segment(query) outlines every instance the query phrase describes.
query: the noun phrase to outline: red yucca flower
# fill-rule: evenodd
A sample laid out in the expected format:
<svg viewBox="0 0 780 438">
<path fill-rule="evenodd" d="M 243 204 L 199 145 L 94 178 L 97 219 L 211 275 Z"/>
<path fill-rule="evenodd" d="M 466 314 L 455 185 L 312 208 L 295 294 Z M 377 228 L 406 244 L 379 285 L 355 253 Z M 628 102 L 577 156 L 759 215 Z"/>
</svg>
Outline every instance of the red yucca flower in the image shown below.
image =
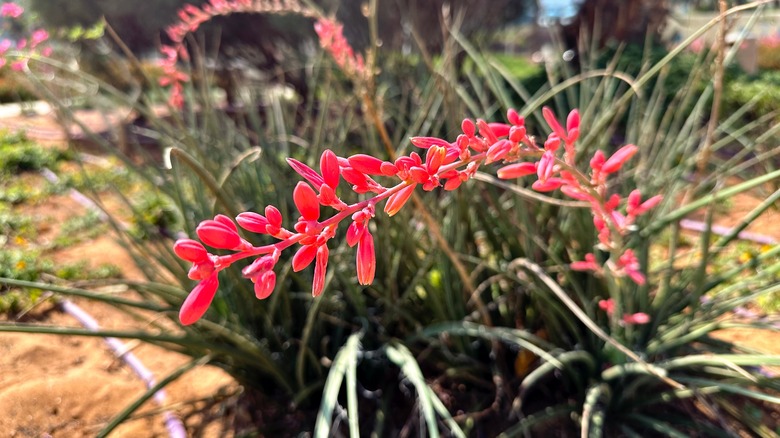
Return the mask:
<svg viewBox="0 0 780 438">
<path fill-rule="evenodd" d="M 461 124 L 462 132 L 453 143 L 433 137 L 413 137 L 410 142 L 426 151 L 424 159 L 415 151 L 392 162 L 362 153 L 343 158 L 326 149 L 319 159 L 319 172 L 303 162 L 290 158 L 287 163 L 305 180 L 298 183 L 293 192 L 293 200 L 299 215 L 291 230 L 285 229 L 280 211 L 275 206 L 267 206 L 263 213 L 243 212 L 234 221 L 222 214 L 203 222 L 195 229 L 201 241 L 208 246 L 234 252 L 227 255 L 211 255 L 200 242 L 188 239 L 177 240 L 173 250 L 179 257 L 193 264 L 188 276 L 199 282 L 182 308 L 181 321 L 185 324 L 193 323 L 204 314 L 216 291 L 218 272 L 240 260 L 255 257 L 254 261 L 242 270 L 243 275 L 255 283 L 255 294 L 260 300 L 269 297 L 276 284 L 275 266 L 282 250 L 299 245 L 292 259 L 292 269 L 298 273 L 314 263 L 312 295 L 317 297 L 324 291 L 329 256 L 328 241 L 335 236 L 339 223 L 349 217 L 351 221 L 346 231 L 346 243 L 356 249 L 357 280 L 362 285 L 370 285 L 376 276 L 376 256 L 373 235 L 369 228 L 378 203 L 385 202 L 384 212 L 391 217 L 401 210 L 417 188 L 453 190 L 475 175 L 481 165 L 492 162 L 508 163 L 497 170 L 502 180 L 536 175 L 532 188 L 541 191 L 560 189 L 565 195 L 590 205 L 600 244 L 621 256 L 602 266 L 591 253 L 571 264 L 571 269 L 603 275 L 608 271 L 641 284 L 646 281 L 639 262 L 632 251 L 618 246 L 619 239 L 640 216 L 659 204 L 662 198 L 654 195 L 643 202 L 638 191 L 632 192 L 625 201 L 617 194 L 607 195 L 606 176 L 615 172 L 639 150 L 635 145 L 624 146 L 607 159 L 599 150 L 590 161 L 590 175 L 581 174 L 576 168 L 574 147 L 580 128 L 579 112 L 569 113 L 565 128 L 559 124 L 551 110 L 544 108 L 543 115 L 553 131 L 541 147 L 528 135 L 524 118 L 512 109 L 507 114 L 508 124 L 466 119 Z M 276 243 L 255 247 L 241 237 L 236 222 L 242 229 L 277 239 Z M 337 194 L 342 177 L 356 194 L 368 194 L 367 198 L 347 205 Z M 343 46 L 339 28 L 319 27 L 332 45 Z M 641 324 L 644 314 L 632 314 L 623 323 Z M 373 178 L 394 180 L 394 185 L 384 185 Z M 562 159 L 557 153 L 561 144 L 565 145 Z M 323 208 L 332 214 L 323 219 Z"/>
</svg>

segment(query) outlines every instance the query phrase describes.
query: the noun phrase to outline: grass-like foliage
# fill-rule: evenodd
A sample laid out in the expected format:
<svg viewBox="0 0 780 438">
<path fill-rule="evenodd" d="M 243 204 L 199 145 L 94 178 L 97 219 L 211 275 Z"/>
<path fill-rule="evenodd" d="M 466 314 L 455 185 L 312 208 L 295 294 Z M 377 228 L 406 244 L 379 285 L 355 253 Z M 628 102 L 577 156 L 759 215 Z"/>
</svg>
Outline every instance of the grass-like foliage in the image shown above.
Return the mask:
<svg viewBox="0 0 780 438">
<path fill-rule="evenodd" d="M 438 137 L 454 143 L 464 117 L 503 122 L 509 108 L 517 108 L 529 135 L 544 140 L 550 129 L 541 107 L 548 106 L 560 115 L 579 107 L 579 138 L 567 163 L 586 173 L 597 150 L 609 157 L 627 142 L 638 146 L 633 157 L 609 176 L 605 188 L 624 199 L 636 188 L 646 197 L 663 194 L 663 200 L 619 233 L 622 248 L 630 248 L 635 257 L 623 276 L 610 274 L 622 259 L 600 236 L 587 202 L 574 202 L 559 191 L 539 192 L 531 186 L 535 179 L 498 180 L 486 164 L 457 190 L 419 193 L 392 218 L 379 212 L 371 222 L 377 269 L 371 286 L 359 286 L 345 225 L 335 232 L 322 294 L 313 299 L 311 270 L 293 271 L 293 251 L 282 251 L 275 268 L 276 290 L 262 302 L 241 272 L 249 263 L 237 262 L 220 272 L 218 293 L 201 320 L 172 332 L 153 323 L 142 331 L 109 333 L 157 344 L 219 365 L 245 385 L 263 435 L 276 436 L 307 430 L 321 437 L 337 434 L 496 436 L 618 436 L 777 435 L 769 410 L 780 402 L 780 384 L 765 367 L 780 365 L 780 358 L 718 338 L 716 331 L 734 327 L 777 331 L 777 322 L 743 318 L 734 310 L 778 291 L 779 246 L 757 253 L 748 264 L 724 266 L 718 258 L 757 217 L 777 203 L 776 145 L 767 144 L 780 126 L 743 117 L 749 106 L 726 115 L 708 132 L 715 87 L 710 68 L 716 53 L 701 53 L 684 79 L 667 77 L 668 66 L 706 27 L 661 59 L 625 73 L 618 50 L 605 69 L 596 51 L 581 46 L 578 64 L 548 63 L 548 81 L 540 90 L 528 90 L 507 69 L 507 60 L 497 60 L 463 40 L 453 23 L 451 39 L 440 56 L 403 61 L 396 55 L 373 51 L 360 58 L 322 57 L 312 61 L 307 104 L 286 100 L 277 84 L 244 84 L 244 110 L 228 113 L 219 107 L 208 81 L 180 81 L 177 98 L 163 118 L 155 106 L 163 90 L 129 96 L 89 76 L 70 71 L 62 75 L 91 85 L 93 105 L 108 111 L 132 106 L 148 123 L 136 132 L 153 139 L 164 151 L 164 167 L 131 135 L 120 150 L 102 136 L 93 137 L 157 190 L 153 206 L 165 205 L 165 221 L 143 219 L 146 212 L 130 199 L 112 223 L 149 281 L 130 284 L 141 296 L 138 300 L 80 289 L 0 278 L 0 283 L 38 288 L 107 302 L 132 312 L 151 311 L 178 325 L 179 309 L 195 283 L 187 277 L 190 265 L 173 254 L 174 239 L 194 234 L 200 221 L 275 206 L 284 218 L 296 218 L 302 203 L 293 194 L 300 178 L 286 163 L 290 157 L 315 169 L 325 148 L 342 157 L 365 154 L 391 161 L 414 150 L 408 137 Z M 766 191 L 766 198 L 729 234 L 712 233 L 713 211 L 736 194 L 749 190 Z M 704 232 L 684 248 L 681 221 L 696 212 L 705 218 Z M 30 75 L 38 87 L 69 121 L 70 109 L 46 82 L 59 75 Z M 0 330 L 95 335 L 79 329 L 3 324 Z M 209 78 L 200 56 L 193 56 L 188 75 Z M 146 225 L 142 233 L 123 226 L 128 216 Z M 350 205 L 364 198 L 342 189 L 342 200 Z M 262 235 L 243 234 L 251 245 L 267 244 Z M 603 269 L 572 270 L 584 259 Z M 67 67 L 43 57 L 48 72 Z"/>
</svg>

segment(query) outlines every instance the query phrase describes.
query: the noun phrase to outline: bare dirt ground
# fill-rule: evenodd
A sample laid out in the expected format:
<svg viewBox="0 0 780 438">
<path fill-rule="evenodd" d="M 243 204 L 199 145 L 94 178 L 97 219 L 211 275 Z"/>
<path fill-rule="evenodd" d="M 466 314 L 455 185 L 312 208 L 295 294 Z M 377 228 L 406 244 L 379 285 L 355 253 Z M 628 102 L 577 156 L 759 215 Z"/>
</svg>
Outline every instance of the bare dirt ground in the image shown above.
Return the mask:
<svg viewBox="0 0 780 438">
<path fill-rule="evenodd" d="M 0 337 L 0 436 L 19 437 L 57 437 L 94 436 L 115 416 L 146 391 L 145 383 L 120 359 L 115 356 L 101 338 L 95 337 L 2 333 Z M 215 367 L 201 365 L 167 387 L 166 408 L 182 420 L 190 436 L 216 437 L 233 436 L 234 404 L 241 389 L 226 373 Z M 108 234 L 45 254 L 58 266 L 82 261 L 94 269 L 106 261 L 121 268 L 123 278 L 143 279 L 127 252 Z M 35 242 L 44 245 L 57 236 L 63 223 L 69 218 L 85 214 L 87 209 L 67 195 L 49 196 L 44 202 L 21 207 L 21 213 L 38 219 L 39 227 Z M 127 421 L 118 427 L 112 436 L 137 437 L 168 436 L 159 406 L 150 400 Z M 160 380 L 191 359 L 149 344 L 124 341 L 125 345 Z M 0 127 L 29 130 L 28 137 L 53 145 L 61 143 L 64 136 L 49 116 L 28 117 L 20 116 L 0 121 Z M 113 307 L 86 300 L 71 300 L 96 319 L 103 328 L 114 329 L 139 327 L 140 322 Z M 78 322 L 49 302 L 45 302 L 25 315 L 27 322 L 81 328 Z"/>
<path fill-rule="evenodd" d="M 114 416 L 145 391 L 144 383 L 110 352 L 101 338 L 28 334 L 0 334 L 0 435 L 14 437 L 73 436 L 93 436 Z M 218 437 L 231 436 L 236 396 L 241 389 L 227 374 L 213 367 L 203 365 L 167 387 L 167 406 L 183 420 L 191 436 Z M 83 259 L 94 265 L 107 260 L 121 267 L 124 277 L 139 279 L 141 275 L 124 250 L 107 235 L 47 255 L 59 264 Z M 24 213 L 44 216 L 49 226 L 40 231 L 43 239 L 55 235 L 57 228 L 66 218 L 83 213 L 85 209 L 67 196 L 54 196 Z M 118 428 L 114 436 L 134 437 L 167 436 L 158 406 L 150 402 Z M 187 361 L 185 357 L 150 345 L 128 343 L 132 350 L 157 378 L 162 378 Z M 62 141 L 62 133 L 50 118 L 40 117 L 0 119 L 0 127 L 29 129 L 29 137 L 52 142 Z M 106 328 L 138 327 L 139 322 L 114 308 L 85 300 L 74 300 Z M 756 333 L 749 330 L 730 330 L 719 333 L 721 337 L 746 343 L 769 353 L 780 354 L 780 334 Z M 733 200 L 728 213 L 719 216 L 717 223 L 726 226 L 735 225 L 744 214 L 762 201 L 756 194 L 742 194 Z M 78 327 L 77 321 L 48 304 L 30 313 L 34 321 L 47 324 Z M 771 236 L 780 241 L 780 214 L 775 209 L 757 221 L 749 231 Z"/>
</svg>

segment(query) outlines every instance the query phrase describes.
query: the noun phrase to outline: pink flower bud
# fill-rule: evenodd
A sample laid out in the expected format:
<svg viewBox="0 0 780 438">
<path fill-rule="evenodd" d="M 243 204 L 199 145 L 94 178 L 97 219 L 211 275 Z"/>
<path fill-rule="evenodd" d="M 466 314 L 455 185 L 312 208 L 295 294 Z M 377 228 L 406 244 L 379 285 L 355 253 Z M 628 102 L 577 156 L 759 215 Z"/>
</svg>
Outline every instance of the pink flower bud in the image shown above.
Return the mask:
<svg viewBox="0 0 780 438">
<path fill-rule="evenodd" d="M 195 263 L 204 261 L 209 259 L 208 253 L 201 243 L 191 239 L 178 239 L 175 243 L 173 248 L 176 255 L 184 260 Z"/>
<path fill-rule="evenodd" d="M 646 324 L 650 322 L 650 317 L 648 314 L 640 312 L 640 313 L 631 314 L 627 314 L 623 316 L 623 322 L 628 325 L 641 325 Z"/>
<path fill-rule="evenodd" d="M 532 184 L 532 188 L 537 191 L 544 192 L 548 192 L 553 191 L 561 187 L 565 182 L 560 178 L 555 177 L 551 177 L 543 181 L 541 180 L 537 180 Z"/>
<path fill-rule="evenodd" d="M 414 191 L 417 184 L 411 184 L 399 190 L 399 191 L 389 197 L 385 206 L 384 211 L 390 216 L 395 215 L 404 205 L 408 200 Z"/>
<path fill-rule="evenodd" d="M 555 171 L 555 156 L 553 152 L 547 150 L 542 156 L 537 166 L 537 173 L 539 180 L 544 181 L 552 177 Z"/>
<path fill-rule="evenodd" d="M 355 221 L 350 224 L 347 231 L 346 239 L 348 246 L 353 247 L 358 243 L 363 233 L 366 229 L 365 225 L 360 222 Z"/>
<path fill-rule="evenodd" d="M 595 171 L 601 171 L 606 160 L 604 154 L 601 150 L 597 150 L 590 162 L 590 167 Z"/>
<path fill-rule="evenodd" d="M 557 151 L 560 145 L 561 141 L 561 139 L 555 134 L 551 134 L 545 142 L 544 145 L 544 149 L 547 151 L 553 152 Z"/>
<path fill-rule="evenodd" d="M 266 255 L 256 259 L 254 262 L 242 269 L 242 275 L 247 278 L 254 278 L 259 276 L 268 271 L 273 269 L 276 263 L 277 259 L 272 255 Z"/>
<path fill-rule="evenodd" d="M 265 208 L 265 216 L 269 223 L 269 225 L 275 228 L 281 228 L 282 224 L 282 216 L 279 210 L 275 207 L 270 205 Z"/>
<path fill-rule="evenodd" d="M 513 146 L 512 142 L 508 140 L 500 140 L 489 148 L 487 152 L 486 163 L 490 163 L 501 160 L 506 157 L 511 150 Z"/>
<path fill-rule="evenodd" d="M 444 190 L 449 191 L 455 190 L 455 189 L 459 188 L 463 181 L 458 177 L 456 177 L 448 179 L 444 185 Z"/>
<path fill-rule="evenodd" d="M 306 182 L 299 182 L 294 189 L 293 198 L 294 202 L 302 217 L 306 220 L 318 220 L 320 213 L 320 208 L 319 201 L 315 192 Z"/>
<path fill-rule="evenodd" d="M 553 131 L 560 139 L 566 139 L 567 137 L 566 133 L 563 128 L 558 121 L 554 113 L 550 108 L 545 106 L 542 111 L 543 112 L 543 116 L 548 125 Z"/>
<path fill-rule="evenodd" d="M 511 124 L 517 126 L 523 126 L 524 124 L 524 118 L 518 114 L 516 110 L 511 108 L 507 111 L 507 121 Z"/>
<path fill-rule="evenodd" d="M 663 195 L 657 195 L 648 199 L 643 203 L 641 203 L 641 198 L 638 190 L 634 190 L 629 196 L 628 200 L 627 213 L 630 215 L 635 217 L 644 214 L 651 209 L 658 205 L 663 199 Z"/>
<path fill-rule="evenodd" d="M 268 219 L 258 213 L 250 212 L 242 212 L 236 218 L 238 224 L 244 229 L 251 232 L 263 234 L 267 234 L 266 228 L 269 224 Z"/>
<path fill-rule="evenodd" d="M 604 208 L 609 212 L 610 212 L 614 210 L 620 205 L 621 199 L 619 195 L 617 194 L 612 194 L 606 201 L 604 205 Z"/>
<path fill-rule="evenodd" d="M 353 168 L 346 168 L 342 170 L 342 175 L 347 182 L 355 186 L 360 187 L 367 186 L 368 178 L 365 174 Z"/>
<path fill-rule="evenodd" d="M 576 261 L 571 263 L 570 266 L 571 269 L 577 271 L 600 271 L 601 267 L 596 261 L 595 256 L 591 253 L 585 255 L 585 261 Z"/>
<path fill-rule="evenodd" d="M 220 214 L 219 214 L 214 217 L 214 220 L 223 224 L 232 230 L 237 233 L 238 229 L 234 222 L 228 217 L 224 215 Z"/>
<path fill-rule="evenodd" d="M 616 172 L 622 167 L 625 162 L 638 152 L 638 147 L 630 144 L 624 146 L 614 153 L 602 166 L 601 171 L 607 174 Z"/>
<path fill-rule="evenodd" d="M 509 136 L 509 140 L 515 143 L 521 142 L 525 138 L 527 134 L 527 129 L 523 126 L 513 126 L 510 130 Z"/>
<path fill-rule="evenodd" d="M 582 201 L 589 201 L 587 202 L 593 201 L 593 198 L 586 192 L 578 188 L 568 185 L 564 185 L 566 186 L 561 187 L 561 191 L 566 195 L 574 199 Z"/>
<path fill-rule="evenodd" d="M 332 206 L 336 207 L 343 204 L 336 195 L 335 191 L 327 184 L 323 184 L 320 188 L 320 194 L 318 197 L 320 204 L 328 206 Z"/>
<path fill-rule="evenodd" d="M 398 169 L 393 163 L 387 162 L 383 162 L 380 166 L 380 170 L 383 176 L 393 176 L 397 175 L 398 171 Z"/>
<path fill-rule="evenodd" d="M 439 138 L 433 137 L 411 137 L 410 140 L 412 144 L 420 148 L 427 149 L 433 146 L 438 146 L 446 148 L 450 146 L 450 143 L 445 140 Z"/>
<path fill-rule="evenodd" d="M 491 129 L 495 136 L 500 137 L 504 137 L 508 136 L 511 126 L 507 124 L 501 123 L 497 123 L 488 123 L 488 125 Z"/>
<path fill-rule="evenodd" d="M 372 284 L 375 274 L 376 263 L 373 237 L 367 229 L 362 235 L 357 248 L 357 254 L 356 259 L 358 279 L 359 284 L 364 285 Z"/>
<path fill-rule="evenodd" d="M 579 137 L 580 131 L 577 127 L 568 131 L 567 139 L 566 140 L 567 144 L 573 144 Z"/>
<path fill-rule="evenodd" d="M 528 162 L 519 163 L 511 164 L 502 168 L 497 171 L 497 176 L 501 179 L 513 179 L 530 175 L 536 173 L 537 169 L 536 163 Z"/>
<path fill-rule="evenodd" d="M 351 167 L 356 170 L 364 174 L 371 175 L 381 175 L 382 172 L 381 168 L 383 161 L 377 158 L 364 154 L 357 154 L 348 158 Z"/>
<path fill-rule="evenodd" d="M 580 117 L 578 109 L 574 109 L 568 114 L 566 128 L 568 132 L 569 136 L 571 136 L 571 131 L 579 128 L 580 124 Z"/>
<path fill-rule="evenodd" d="M 340 175 L 340 169 L 337 156 L 329 149 L 322 153 L 320 161 L 320 169 L 324 182 L 330 187 L 335 190 L 338 186 Z M 315 187 L 320 187 L 321 185 L 315 185 Z"/>
<path fill-rule="evenodd" d="M 470 138 L 475 136 L 476 132 L 476 128 L 474 123 L 472 120 L 468 119 L 464 119 L 462 122 L 461 127 L 462 131 L 466 136 Z"/>
<path fill-rule="evenodd" d="M 491 128 L 489 124 L 481 119 L 477 119 L 477 126 L 479 130 L 480 135 L 484 137 L 487 140 L 488 144 L 492 144 L 498 141 L 498 137 Z"/>
<path fill-rule="evenodd" d="M 261 300 L 266 298 L 270 296 L 273 291 L 275 287 L 276 279 L 276 275 L 274 271 L 266 271 L 255 279 L 254 289 L 256 298 Z"/>
<path fill-rule="evenodd" d="M 292 262 L 292 267 L 294 272 L 298 272 L 306 268 L 314 259 L 316 255 L 317 251 L 317 247 L 314 245 L 304 245 L 299 249 L 293 257 Z"/>
<path fill-rule="evenodd" d="M 241 245 L 241 239 L 236 230 L 222 222 L 215 220 L 207 220 L 200 223 L 196 230 L 197 235 L 203 243 L 214 248 L 223 249 L 234 249 Z"/>
<path fill-rule="evenodd" d="M 184 325 L 189 325 L 194 323 L 200 319 L 205 313 L 213 300 L 219 285 L 217 273 L 214 273 L 204 280 L 197 284 L 195 288 L 189 294 L 182 306 L 179 313 L 179 320 Z"/>
<path fill-rule="evenodd" d="M 611 298 L 610 298 L 606 300 L 600 300 L 598 304 L 600 309 L 604 311 L 609 315 L 610 315 L 614 312 L 615 304 L 613 299 Z"/>
</svg>

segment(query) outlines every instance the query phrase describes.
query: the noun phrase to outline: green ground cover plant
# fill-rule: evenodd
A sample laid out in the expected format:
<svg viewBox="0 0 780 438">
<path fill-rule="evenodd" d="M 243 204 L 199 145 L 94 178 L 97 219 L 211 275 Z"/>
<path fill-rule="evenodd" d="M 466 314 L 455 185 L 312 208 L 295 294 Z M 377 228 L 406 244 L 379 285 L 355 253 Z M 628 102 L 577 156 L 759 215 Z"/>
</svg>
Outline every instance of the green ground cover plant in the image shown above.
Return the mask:
<svg viewBox="0 0 780 438">
<path fill-rule="evenodd" d="M 780 385 L 766 367 L 780 365 L 780 357 L 717 338 L 716 331 L 737 326 L 777 332 L 777 320 L 739 316 L 734 310 L 777 293 L 780 246 L 752 253 L 750 263 L 732 264 L 721 258 L 743 229 L 776 203 L 780 193 L 770 188 L 780 174 L 764 161 L 777 153 L 766 145 L 780 126 L 742 118 L 744 107 L 721 118 L 711 112 L 718 82 L 710 74 L 715 52 L 695 59 L 684 80 L 669 77 L 667 68 L 706 27 L 658 60 L 647 58 L 638 71 L 623 72 L 619 53 L 604 67 L 599 53 L 582 52 L 577 65 L 559 62 L 546 66 L 547 84 L 529 91 L 502 62 L 476 48 L 450 23 L 451 38 L 440 57 L 397 70 L 379 69 L 385 56 L 375 43 L 364 53 L 356 53 L 344 38 L 339 23 L 309 4 L 213 1 L 208 6 L 187 8 L 172 29 L 173 46 L 164 48 L 166 73 L 173 90 L 169 118 L 156 117 L 151 104 L 161 96 L 130 96 L 84 74 L 81 80 L 98 85 L 95 107 L 135 106 L 166 153 L 164 165 L 140 165 L 101 137 L 94 137 L 152 187 L 177 219 L 140 235 L 127 231 L 116 216 L 110 223 L 149 281 L 124 283 L 141 293 L 142 300 L 104 294 L 88 289 L 2 278 L 1 283 L 96 299 L 132 312 L 143 308 L 165 317 L 179 329 L 99 332 L 41 325 L 2 324 L 0 330 L 132 338 L 161 345 L 224 368 L 246 387 L 258 433 L 274 436 L 310 431 L 314 436 L 379 434 L 522 436 L 560 435 L 603 436 L 777 435 L 778 425 L 771 415 Z M 187 31 L 217 16 L 236 12 L 299 13 L 311 18 L 326 54 L 313 61 L 309 99 L 289 100 L 266 84 L 245 84 L 246 112 L 222 112 L 208 83 L 188 79 L 208 76 L 201 52 L 186 44 Z M 717 206 L 740 192 L 770 187 L 766 198 L 727 235 L 714 236 L 711 228 Z M 36 75 L 36 68 L 63 68 L 44 57 L 32 57 L 26 73 L 66 117 L 72 109 L 47 87 L 47 75 Z M 704 214 L 705 229 L 683 252 L 681 220 L 695 212 Z M 122 214 L 143 218 L 145 210 L 126 197 Z M 368 28 L 376 30 L 375 2 L 369 2 Z M 135 403 L 108 425 L 102 435 L 135 410 Z M 474 68 L 464 70 L 456 55 L 464 53 Z M 728 10 L 730 16 L 758 6 L 754 4 Z M 102 206 L 107 196 L 93 190 L 94 202 Z M 735 54 L 722 49 L 723 65 Z M 188 234 L 215 249 L 210 253 Z M 239 260 L 260 255 L 259 262 Z"/>
</svg>

